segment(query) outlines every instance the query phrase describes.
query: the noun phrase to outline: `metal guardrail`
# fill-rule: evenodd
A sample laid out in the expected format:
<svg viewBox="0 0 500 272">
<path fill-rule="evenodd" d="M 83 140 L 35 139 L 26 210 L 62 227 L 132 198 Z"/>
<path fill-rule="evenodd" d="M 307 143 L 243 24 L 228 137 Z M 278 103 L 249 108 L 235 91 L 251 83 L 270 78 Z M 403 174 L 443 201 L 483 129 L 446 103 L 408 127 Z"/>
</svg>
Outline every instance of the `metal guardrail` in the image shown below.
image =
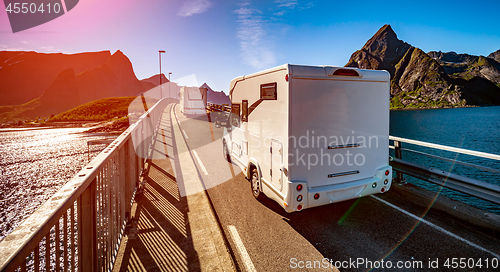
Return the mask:
<svg viewBox="0 0 500 272">
<path fill-rule="evenodd" d="M 115 139 L 99 139 L 97 140 L 93 140 L 87 141 L 87 148 L 88 162 L 90 162 L 90 146 L 93 145 L 107 145 L 111 144 L 114 140 Z"/>
<path fill-rule="evenodd" d="M 395 157 L 391 160 L 390 164 L 396 172 L 395 181 L 402 183 L 406 183 L 403 174 L 405 174 L 457 191 L 489 201 L 496 204 L 500 204 L 500 186 L 455 174 L 430 167 L 420 165 L 403 160 L 402 151 L 411 152 L 429 157 L 459 164 L 495 173 L 500 173 L 500 170 L 451 159 L 445 158 L 435 155 L 402 147 L 402 143 L 406 143 L 445 151 L 468 155 L 500 161 L 500 155 L 486 153 L 441 145 L 408 139 L 398 137 L 390 136 L 389 139 L 394 141 L 394 145 L 389 147 L 395 150 Z"/>
<path fill-rule="evenodd" d="M 55 270 L 74 271 L 110 271 L 114 263 L 125 225 L 129 218 L 133 198 L 151 146 L 151 139 L 164 108 L 171 100 L 163 99 L 158 102 L 105 149 L 9 235 L 0 242 L 0 271 L 14 271 L 19 269 L 23 271 Z"/>
</svg>

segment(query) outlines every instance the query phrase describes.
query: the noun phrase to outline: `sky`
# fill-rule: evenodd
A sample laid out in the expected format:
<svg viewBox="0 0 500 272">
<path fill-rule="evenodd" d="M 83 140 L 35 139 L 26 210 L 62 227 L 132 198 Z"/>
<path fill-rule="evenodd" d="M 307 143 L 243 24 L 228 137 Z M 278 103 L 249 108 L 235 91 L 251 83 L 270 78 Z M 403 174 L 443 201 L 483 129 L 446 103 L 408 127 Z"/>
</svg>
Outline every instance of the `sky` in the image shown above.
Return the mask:
<svg viewBox="0 0 500 272">
<path fill-rule="evenodd" d="M 230 81 L 235 77 L 253 73 L 287 63 L 307 65 L 323 65 L 344 66 L 355 51 L 360 49 L 383 25 L 390 24 L 400 39 L 426 52 L 431 51 L 455 52 L 486 56 L 500 48 L 500 24 L 498 20 L 500 1 L 366 1 L 264 0 L 260 1 L 240 0 L 228 1 L 206 0 L 80 0 L 74 8 L 65 14 L 51 21 L 24 31 L 13 33 L 4 6 L 0 11 L 0 50 L 18 50 L 51 53 L 59 52 L 71 54 L 76 53 L 108 50 L 112 53 L 120 49 L 131 61 L 138 79 L 143 79 L 159 73 L 159 50 L 167 51 L 162 56 L 162 72 L 167 75 L 171 72 L 171 81 L 199 86 L 206 82 L 212 89 L 228 93 Z M 31 0 L 38 3 L 42 0 Z"/>
</svg>

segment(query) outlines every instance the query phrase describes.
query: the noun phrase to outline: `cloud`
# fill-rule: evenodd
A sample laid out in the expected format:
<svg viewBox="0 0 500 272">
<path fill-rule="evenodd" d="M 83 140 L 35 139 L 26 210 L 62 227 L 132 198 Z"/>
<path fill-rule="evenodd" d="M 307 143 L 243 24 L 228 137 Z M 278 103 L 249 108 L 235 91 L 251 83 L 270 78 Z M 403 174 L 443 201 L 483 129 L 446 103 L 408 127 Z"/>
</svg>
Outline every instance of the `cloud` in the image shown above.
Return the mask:
<svg viewBox="0 0 500 272">
<path fill-rule="evenodd" d="M 22 47 L 13 47 L 8 45 L 2 44 L 0 44 L 0 51 L 25 51 L 26 49 Z"/>
<path fill-rule="evenodd" d="M 45 51 L 57 51 L 55 47 L 53 46 L 42 46 L 41 49 Z"/>
<path fill-rule="evenodd" d="M 50 46 L 42 46 L 40 47 L 42 52 L 48 53 L 52 53 L 56 52 L 59 53 L 70 54 L 64 50 L 63 50 L 59 48 L 57 48 L 53 46 L 49 45 Z"/>
<path fill-rule="evenodd" d="M 307 2 L 309 3 L 299 5 L 299 4 L 298 0 L 275 0 L 274 2 L 276 5 L 276 9 L 280 11 L 274 13 L 275 16 L 282 16 L 288 11 L 296 8 L 300 10 L 311 8 L 313 6 L 313 2 Z"/>
<path fill-rule="evenodd" d="M 278 7 L 292 8 L 292 9 L 296 6 L 298 6 L 298 0 L 276 0 L 275 3 L 276 3 Z"/>
<path fill-rule="evenodd" d="M 298 8 L 303 9 L 308 9 L 313 7 L 314 5 L 314 3 L 312 2 L 308 2 L 307 4 L 301 7 Z"/>
<path fill-rule="evenodd" d="M 275 16 L 282 16 L 289 10 L 294 9 L 297 5 L 298 7 L 298 0 L 277 0 L 273 2 L 278 5 L 276 7 L 279 11 L 274 13 Z"/>
<path fill-rule="evenodd" d="M 266 38 L 265 23 L 262 17 L 262 12 L 251 7 L 249 2 L 244 2 L 240 4 L 240 8 L 235 11 L 238 16 L 238 29 L 237 36 L 240 42 L 240 48 L 242 57 L 245 63 L 257 69 L 263 69 L 268 68 L 276 64 L 276 58 L 273 51 L 269 49 L 270 45 L 265 39 Z"/>
<path fill-rule="evenodd" d="M 178 13 L 179 16 L 185 17 L 204 12 L 209 8 L 211 7 L 211 3 L 207 0 L 189 0 L 191 1 L 186 1 Z"/>
</svg>

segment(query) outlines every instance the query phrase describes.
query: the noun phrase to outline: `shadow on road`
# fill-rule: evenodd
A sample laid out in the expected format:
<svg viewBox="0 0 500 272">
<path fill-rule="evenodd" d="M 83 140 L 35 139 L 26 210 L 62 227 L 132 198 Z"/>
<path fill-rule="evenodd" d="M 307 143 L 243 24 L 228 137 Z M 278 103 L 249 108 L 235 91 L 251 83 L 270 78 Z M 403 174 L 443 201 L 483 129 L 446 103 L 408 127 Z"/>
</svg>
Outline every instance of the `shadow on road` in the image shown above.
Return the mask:
<svg viewBox="0 0 500 272">
<path fill-rule="evenodd" d="M 118 259 L 122 261 L 115 266 L 115 271 L 200 271 L 200 264 L 198 256 L 194 249 L 188 217 L 188 207 L 186 197 L 181 197 L 179 191 L 173 169 L 171 164 L 167 146 L 172 146 L 172 135 L 169 110 L 165 110 L 169 118 L 164 118 L 160 124 L 160 128 L 156 137 L 156 143 L 152 160 L 148 166 L 147 180 L 141 193 L 136 195 L 132 210 L 133 224 L 127 228 L 125 240 L 122 244 Z"/>
</svg>

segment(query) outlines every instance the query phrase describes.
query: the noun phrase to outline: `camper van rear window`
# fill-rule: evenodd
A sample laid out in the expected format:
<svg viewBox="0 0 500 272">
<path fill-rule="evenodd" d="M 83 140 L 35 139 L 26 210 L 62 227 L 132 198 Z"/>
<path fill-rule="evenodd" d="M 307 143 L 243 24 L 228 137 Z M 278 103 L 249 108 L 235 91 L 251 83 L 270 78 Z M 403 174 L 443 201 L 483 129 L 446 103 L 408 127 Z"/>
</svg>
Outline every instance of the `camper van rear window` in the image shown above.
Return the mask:
<svg viewBox="0 0 500 272">
<path fill-rule="evenodd" d="M 277 98 L 277 83 L 275 82 L 273 83 L 269 83 L 260 85 L 260 92 L 261 96 L 260 98 L 264 100 L 276 100 Z"/>
</svg>

